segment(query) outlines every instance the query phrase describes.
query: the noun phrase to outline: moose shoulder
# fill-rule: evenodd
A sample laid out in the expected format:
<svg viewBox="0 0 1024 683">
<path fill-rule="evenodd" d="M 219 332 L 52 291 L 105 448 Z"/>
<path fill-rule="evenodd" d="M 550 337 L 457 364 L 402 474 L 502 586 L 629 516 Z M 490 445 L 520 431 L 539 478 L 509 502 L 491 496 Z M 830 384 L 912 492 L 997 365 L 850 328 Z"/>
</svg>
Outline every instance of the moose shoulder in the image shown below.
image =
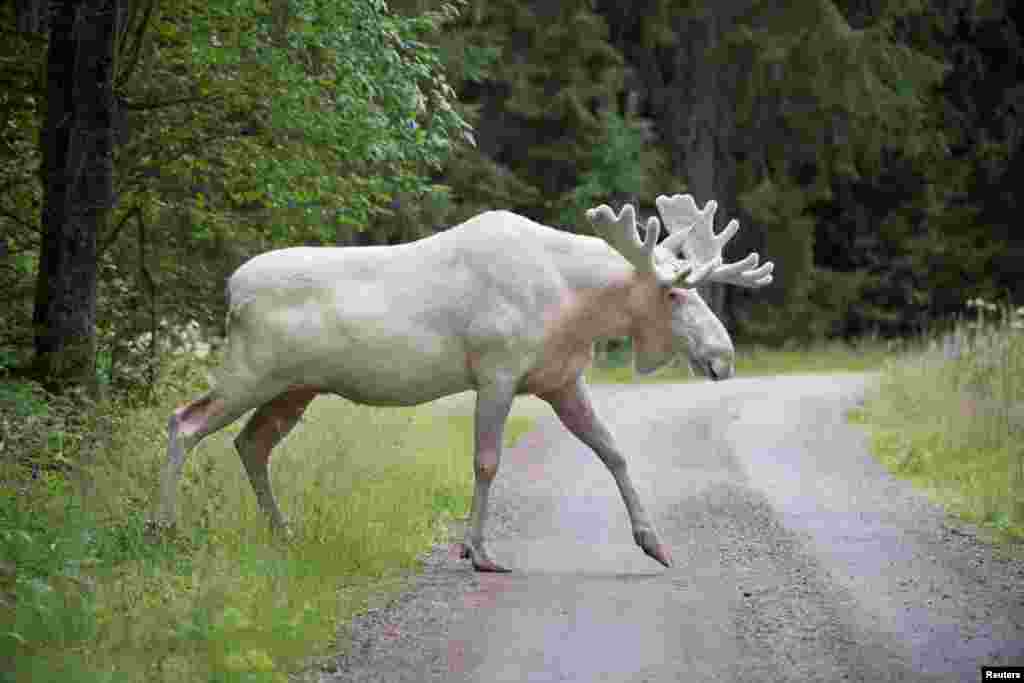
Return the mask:
<svg viewBox="0 0 1024 683">
<path fill-rule="evenodd" d="M 734 350 L 727 331 L 693 287 L 709 280 L 756 288 L 771 282 L 772 263 L 759 266 L 757 253 L 725 265 L 720 251 L 739 226 L 732 220 L 719 236 L 713 233 L 714 201 L 700 211 L 689 194 L 655 200 L 670 235 L 657 246 L 660 222 L 651 217 L 640 241 L 631 205 L 617 215 L 606 205 L 586 212 L 599 239 L 553 229 L 506 211 L 489 211 L 432 237 L 393 247 L 294 248 L 268 252 L 248 261 L 229 278 L 228 350 L 212 391 L 176 410 L 169 420 L 168 455 L 162 478 L 159 522 L 174 524 L 176 490 L 186 455 L 201 439 L 255 409 L 235 443 L 260 504 L 275 530 L 286 526 L 270 487 L 267 465 L 272 448 L 286 436 L 318 393 L 332 393 L 369 405 L 413 405 L 469 389 L 476 389 L 475 490 L 463 553 L 479 571 L 504 571 L 486 553 L 483 536 L 490 486 L 498 469 L 504 424 L 515 394 L 530 393 L 548 401 L 568 429 L 595 451 L 618 483 L 639 547 L 667 567 L 672 561 L 636 494 L 624 458 L 607 428 L 594 412 L 583 377 L 595 340 L 613 336 L 632 336 L 637 372 L 651 372 L 679 353 L 686 354 L 693 368 L 715 380 L 732 376 Z"/>
</svg>

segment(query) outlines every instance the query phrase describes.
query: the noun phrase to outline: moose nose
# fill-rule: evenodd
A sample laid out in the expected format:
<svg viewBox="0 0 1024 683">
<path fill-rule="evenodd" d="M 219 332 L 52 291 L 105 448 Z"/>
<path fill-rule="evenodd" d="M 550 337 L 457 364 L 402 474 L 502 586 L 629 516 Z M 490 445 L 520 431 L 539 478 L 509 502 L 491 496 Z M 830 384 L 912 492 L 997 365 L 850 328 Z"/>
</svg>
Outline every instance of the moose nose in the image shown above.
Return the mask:
<svg viewBox="0 0 1024 683">
<path fill-rule="evenodd" d="M 708 364 L 709 375 L 714 381 L 718 381 L 730 378 L 733 373 L 733 367 L 732 363 L 723 359 L 713 359 Z"/>
</svg>

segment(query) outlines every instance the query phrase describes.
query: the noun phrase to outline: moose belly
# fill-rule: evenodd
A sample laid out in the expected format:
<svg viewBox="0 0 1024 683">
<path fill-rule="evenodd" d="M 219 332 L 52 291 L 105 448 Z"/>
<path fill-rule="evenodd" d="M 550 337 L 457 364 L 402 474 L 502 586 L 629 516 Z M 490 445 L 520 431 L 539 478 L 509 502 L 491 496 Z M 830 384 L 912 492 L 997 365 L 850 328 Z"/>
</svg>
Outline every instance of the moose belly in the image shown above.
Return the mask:
<svg viewBox="0 0 1024 683">
<path fill-rule="evenodd" d="M 461 341 L 420 330 L 413 333 L 405 329 L 378 330 L 371 334 L 364 327 L 357 333 L 347 331 L 334 338 L 331 344 L 303 362 L 300 374 L 306 383 L 322 387 L 325 392 L 337 394 L 359 403 L 384 406 L 416 405 L 471 388 L 470 379 L 465 364 Z"/>
</svg>

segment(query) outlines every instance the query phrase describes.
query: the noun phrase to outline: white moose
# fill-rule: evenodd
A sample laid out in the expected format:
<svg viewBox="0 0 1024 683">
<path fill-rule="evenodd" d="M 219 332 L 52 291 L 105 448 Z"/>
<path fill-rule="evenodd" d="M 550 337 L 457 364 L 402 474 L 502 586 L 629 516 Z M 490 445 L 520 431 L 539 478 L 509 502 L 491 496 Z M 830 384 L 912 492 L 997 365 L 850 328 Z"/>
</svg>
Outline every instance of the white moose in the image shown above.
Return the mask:
<svg viewBox="0 0 1024 683">
<path fill-rule="evenodd" d="M 690 195 L 659 196 L 655 202 L 671 235 L 658 247 L 659 220 L 649 218 L 643 242 L 639 241 L 633 207 L 627 204 L 617 216 L 606 204 L 585 213 L 601 240 L 553 229 L 506 211 L 489 211 L 433 236 L 402 245 L 345 248 L 299 247 L 268 252 L 246 262 L 229 279 L 229 348 L 214 390 L 175 411 L 169 420 L 167 461 L 163 472 L 159 524 L 174 524 L 176 489 L 187 453 L 203 438 L 256 409 L 235 443 L 260 505 L 275 530 L 285 531 L 285 522 L 271 489 L 267 468 L 271 450 L 290 432 L 316 394 L 331 393 L 368 405 L 415 405 L 469 389 L 476 389 L 474 493 L 462 555 L 479 571 L 508 571 L 490 558 L 483 543 L 489 491 L 498 469 L 505 421 L 516 394 L 534 394 L 548 402 L 566 427 L 594 451 L 616 480 L 628 513 L 636 543 L 647 554 L 668 568 L 672 560 L 635 491 L 624 456 L 607 427 L 594 412 L 582 371 L 593 360 L 593 342 L 599 338 L 631 336 L 637 372 L 650 373 L 684 350 L 693 368 L 715 380 L 731 377 L 735 351 L 726 329 L 693 288 L 699 282 L 720 282 L 756 288 L 771 283 L 772 262 L 759 266 L 756 252 L 733 264 L 724 264 L 721 249 L 739 228 L 733 219 L 718 236 L 713 233 L 714 200 L 700 210 Z"/>
</svg>

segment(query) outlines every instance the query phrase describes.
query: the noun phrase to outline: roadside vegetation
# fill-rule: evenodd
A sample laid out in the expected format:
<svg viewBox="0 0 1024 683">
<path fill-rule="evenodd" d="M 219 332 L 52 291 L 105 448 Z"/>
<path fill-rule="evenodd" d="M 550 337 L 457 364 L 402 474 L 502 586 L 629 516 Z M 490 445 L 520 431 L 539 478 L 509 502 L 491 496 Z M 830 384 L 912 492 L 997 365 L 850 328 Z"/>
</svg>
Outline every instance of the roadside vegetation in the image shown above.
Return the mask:
<svg viewBox="0 0 1024 683">
<path fill-rule="evenodd" d="M 1024 307 L 995 304 L 979 298 L 968 301 L 969 316 L 957 318 L 944 334 L 936 332 L 911 340 L 862 339 L 852 342 L 834 341 L 785 346 L 781 349 L 755 347 L 737 348 L 736 377 L 790 374 L 848 372 L 879 372 L 879 377 L 861 409 L 852 412 L 850 418 L 870 431 L 872 451 L 893 475 L 910 480 L 949 511 L 989 532 L 992 541 L 1024 544 Z M 697 381 L 683 360 L 648 377 L 633 377 L 628 343 L 603 349 L 587 376 L 592 383 Z"/>
<path fill-rule="evenodd" d="M 970 319 L 959 319 L 951 331 L 928 342 L 922 349 L 886 362 L 875 390 L 868 395 L 865 405 L 851 417 L 868 428 L 876 457 L 895 475 L 910 480 L 951 511 L 986 530 L 995 541 L 1024 543 L 1024 307 L 1001 306 L 979 299 L 969 300 Z"/>
<path fill-rule="evenodd" d="M 471 488 L 471 417 L 428 407 L 380 410 L 322 397 L 273 456 L 274 484 L 297 535 L 287 546 L 271 541 L 231 442 L 242 422 L 207 440 L 189 459 L 180 494 L 181 517 L 175 536 L 146 537 L 171 409 L 205 389 L 204 365 L 161 357 L 177 329 L 216 331 L 226 312 L 219 293 L 228 274 L 254 254 L 293 245 L 387 245 L 411 241 L 486 210 L 502 207 L 569 230 L 586 231 L 584 209 L 631 200 L 646 215 L 658 193 L 691 192 L 744 219 L 744 241 L 781 265 L 773 288 L 756 297 L 726 296 L 721 312 L 774 349 L 740 348 L 736 375 L 881 370 L 880 388 L 859 413 L 884 463 L 1000 535 L 1020 538 L 1024 527 L 1020 315 L 974 300 L 977 315 L 923 354 L 884 340 L 789 345 L 792 338 L 850 337 L 875 328 L 889 338 L 953 314 L 965 297 L 1008 291 L 1020 300 L 1017 172 L 1024 15 L 1015 3 L 760 3 L 738 18 L 727 2 L 539 3 L 520 0 L 232 0 L 120 3 L 121 12 L 73 12 L 79 4 L 24 0 L 0 5 L 0 286 L 6 305 L 0 307 L 0 682 L 282 681 L 342 647 L 336 627 L 370 602 L 399 588 L 418 556 L 467 513 Z M 601 354 L 593 382 L 634 382 L 628 347 Z M 638 382 L 689 381 L 685 363 Z M 509 443 L 531 425 L 521 411 L 505 428 Z M 72 102 L 91 102 L 94 110 L 65 110 Z M 76 55 L 65 69 L 46 61 Z"/>
<path fill-rule="evenodd" d="M 870 372 L 879 371 L 887 359 L 903 348 L 903 342 L 874 338 L 867 338 L 850 342 L 837 340 L 801 343 L 789 343 L 778 349 L 759 346 L 738 346 L 736 352 L 736 377 L 746 377 L 783 374 L 850 372 Z M 694 377 L 684 359 L 677 359 L 674 364 L 648 376 L 635 376 L 632 369 L 632 353 L 627 339 L 623 343 L 603 348 L 597 355 L 595 363 L 587 372 L 588 380 L 595 383 L 647 383 L 703 381 L 702 377 Z"/>
<path fill-rule="evenodd" d="M 284 681 L 347 647 L 339 628 L 355 614 L 401 589 L 419 554 L 448 536 L 449 522 L 467 517 L 471 493 L 472 415 L 443 413 L 433 408 L 377 409 L 322 396 L 272 458 L 275 489 L 296 533 L 292 544 L 278 544 L 270 537 L 232 443 L 244 420 L 207 439 L 190 457 L 180 490 L 180 519 L 175 535 L 158 539 L 147 536 L 146 525 L 164 453 L 166 418 L 177 403 L 204 391 L 207 366 L 195 359 L 170 361 L 145 405 L 113 401 L 83 412 L 82 396 L 52 397 L 30 382 L 0 383 L 0 418 L 4 423 L 0 521 L 0 681 Z M 1008 537 L 1024 537 L 1024 453 L 1020 445 L 1024 400 L 1024 312 L 975 302 L 978 320 L 960 322 L 943 341 L 907 349 L 882 340 L 739 351 L 737 375 L 881 370 L 879 389 L 853 417 L 869 428 L 877 455 L 896 475 L 909 477 L 957 512 Z M 626 381 L 632 374 L 628 347 L 602 352 L 589 378 L 595 382 Z M 505 442 L 513 444 L 533 423 L 528 417 L 512 415 Z M 691 378 L 685 365 L 663 371 L 642 381 L 679 381 Z"/>
<path fill-rule="evenodd" d="M 165 447 L 165 422 L 175 404 L 204 390 L 203 368 L 180 366 L 154 391 L 154 403 L 144 408 L 119 405 L 94 410 L 88 419 L 71 420 L 85 412 L 26 383 L 0 383 L 0 417 L 4 423 L 0 502 L 0 681 L 226 681 L 287 681 L 287 674 L 316 666 L 318 655 L 339 651 L 338 625 L 400 587 L 419 554 L 447 535 L 448 521 L 467 516 L 472 488 L 471 416 L 435 417 L 429 408 L 373 409 L 334 398 L 319 398 L 293 433 L 275 452 L 272 463 L 276 491 L 284 511 L 292 518 L 295 540 L 286 545 L 273 542 L 232 444 L 244 419 L 208 439 L 190 456 L 181 484 L 180 517 L 175 536 L 157 540 L 147 537 L 146 526 Z M 531 425 L 525 418 L 510 419 L 506 439 L 510 444 Z"/>
<path fill-rule="evenodd" d="M 0 419 L 4 423 L 0 473 L 0 681 L 280 681 L 347 647 L 337 628 L 361 610 L 401 589 L 419 554 L 447 536 L 450 522 L 467 517 L 472 489 L 472 416 L 468 413 L 449 415 L 428 407 L 393 409 L 368 408 L 340 399 L 320 397 L 297 428 L 273 453 L 274 488 L 296 534 L 292 543 L 283 546 L 271 538 L 232 444 L 244 419 L 208 438 L 188 459 L 180 490 L 180 517 L 175 535 L 156 539 L 147 535 L 146 525 L 164 455 L 166 419 L 177 404 L 204 391 L 212 358 L 190 356 L 166 359 L 145 401 L 123 397 L 95 406 L 83 394 L 55 397 L 31 382 L 0 382 Z M 793 360 L 802 352 L 794 349 L 741 354 L 742 375 L 807 370 Z M 593 381 L 623 381 L 632 375 L 628 347 L 603 356 Z M 848 369 L 856 351 L 836 346 L 815 351 L 821 369 Z M 533 424 L 530 418 L 513 414 L 505 431 L 509 446 Z M 679 381 L 690 377 L 684 366 L 659 373 L 652 381 Z"/>
</svg>

